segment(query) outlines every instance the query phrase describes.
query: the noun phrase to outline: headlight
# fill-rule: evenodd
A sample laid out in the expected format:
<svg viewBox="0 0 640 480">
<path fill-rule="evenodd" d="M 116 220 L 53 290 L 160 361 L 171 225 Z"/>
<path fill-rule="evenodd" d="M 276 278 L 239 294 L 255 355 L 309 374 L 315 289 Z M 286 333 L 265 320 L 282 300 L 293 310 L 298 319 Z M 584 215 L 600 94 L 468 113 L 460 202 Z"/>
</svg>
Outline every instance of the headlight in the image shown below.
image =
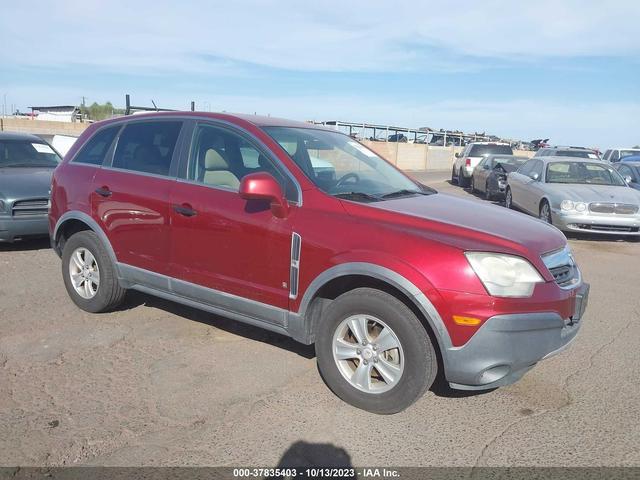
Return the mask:
<svg viewBox="0 0 640 480">
<path fill-rule="evenodd" d="M 468 261 L 490 295 L 501 297 L 528 297 L 532 295 L 536 283 L 543 283 L 544 280 L 535 268 L 524 258 L 504 254 L 477 252 L 465 252 Z"/>
<path fill-rule="evenodd" d="M 570 200 L 563 200 L 560 205 L 562 211 L 573 211 L 582 212 L 586 211 L 587 207 L 587 204 L 583 202 L 574 202 Z"/>
</svg>

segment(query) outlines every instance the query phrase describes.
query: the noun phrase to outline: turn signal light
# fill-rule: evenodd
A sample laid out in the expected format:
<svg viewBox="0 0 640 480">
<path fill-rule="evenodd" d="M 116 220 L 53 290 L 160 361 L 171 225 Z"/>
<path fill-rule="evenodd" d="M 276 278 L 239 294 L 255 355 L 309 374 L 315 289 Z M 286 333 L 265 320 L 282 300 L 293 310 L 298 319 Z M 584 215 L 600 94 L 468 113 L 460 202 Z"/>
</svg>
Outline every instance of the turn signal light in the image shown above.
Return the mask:
<svg viewBox="0 0 640 480">
<path fill-rule="evenodd" d="M 460 316 L 454 315 L 453 318 L 454 322 L 459 325 L 470 326 L 476 326 L 480 324 L 481 320 L 477 318 L 471 317 Z"/>
</svg>

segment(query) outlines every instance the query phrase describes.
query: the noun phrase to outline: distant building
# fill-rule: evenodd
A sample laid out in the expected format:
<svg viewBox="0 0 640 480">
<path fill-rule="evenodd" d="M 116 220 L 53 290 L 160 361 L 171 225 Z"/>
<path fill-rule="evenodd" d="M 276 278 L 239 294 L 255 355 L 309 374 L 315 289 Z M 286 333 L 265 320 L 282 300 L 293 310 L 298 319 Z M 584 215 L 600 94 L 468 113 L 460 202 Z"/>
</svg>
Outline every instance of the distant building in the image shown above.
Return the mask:
<svg viewBox="0 0 640 480">
<path fill-rule="evenodd" d="M 32 110 L 32 116 L 38 120 L 44 120 L 64 122 L 74 122 L 81 119 L 81 112 L 79 108 L 75 106 L 66 106 L 34 106 L 29 108 Z"/>
</svg>

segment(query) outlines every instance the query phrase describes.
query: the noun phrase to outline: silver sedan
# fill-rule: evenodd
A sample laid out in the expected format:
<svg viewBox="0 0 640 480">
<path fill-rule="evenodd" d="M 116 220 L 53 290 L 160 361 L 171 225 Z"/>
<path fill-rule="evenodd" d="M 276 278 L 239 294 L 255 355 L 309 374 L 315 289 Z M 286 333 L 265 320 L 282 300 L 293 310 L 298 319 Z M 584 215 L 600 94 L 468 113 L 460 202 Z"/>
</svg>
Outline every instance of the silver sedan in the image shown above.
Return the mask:
<svg viewBox="0 0 640 480">
<path fill-rule="evenodd" d="M 506 208 L 515 208 L 536 216 L 564 231 L 640 236 L 640 191 L 630 188 L 618 172 L 607 163 L 595 160 L 561 157 L 541 157 L 531 159 L 516 171 L 508 174 L 505 201 Z"/>
</svg>

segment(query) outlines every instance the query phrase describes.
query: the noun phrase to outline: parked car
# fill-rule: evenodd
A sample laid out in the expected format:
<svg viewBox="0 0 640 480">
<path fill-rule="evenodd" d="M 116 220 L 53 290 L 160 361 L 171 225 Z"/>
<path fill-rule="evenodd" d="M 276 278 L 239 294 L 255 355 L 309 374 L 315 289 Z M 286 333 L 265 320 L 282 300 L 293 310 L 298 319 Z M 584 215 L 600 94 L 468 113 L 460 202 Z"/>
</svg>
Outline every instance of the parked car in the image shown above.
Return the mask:
<svg viewBox="0 0 640 480">
<path fill-rule="evenodd" d="M 474 194 L 477 191 L 484 193 L 487 200 L 491 200 L 496 197 L 503 198 L 506 188 L 506 178 L 508 173 L 516 170 L 528 160 L 528 157 L 523 157 L 511 155 L 490 155 L 483 158 L 473 171 L 471 182 L 471 189 Z"/>
<path fill-rule="evenodd" d="M 115 308 L 131 288 L 274 331 L 315 347 L 319 368 L 326 383 L 340 398 L 360 408 L 379 413 L 396 413 L 414 403 L 431 385 L 439 370 L 452 388 L 481 391 L 514 382 L 539 362 L 565 347 L 578 333 L 590 288 L 584 283 L 563 235 L 557 229 L 517 213 L 438 192 L 417 183 L 369 149 L 345 135 L 319 126 L 267 117 L 191 112 L 166 112 L 113 119 L 90 125 L 54 173 L 50 225 L 52 247 L 61 257 L 64 284 L 71 299 L 84 311 L 101 312 Z M 310 157 L 333 163 L 335 179 L 316 175 Z"/>
<path fill-rule="evenodd" d="M 630 161 L 616 162 L 613 166 L 623 178 L 628 185 L 636 190 L 640 190 L 640 155 L 637 161 Z"/>
<path fill-rule="evenodd" d="M 561 157 L 532 158 L 516 171 L 508 174 L 505 204 L 507 208 L 517 208 L 540 218 L 564 231 L 583 232 L 637 236 L 640 236 L 640 193 L 629 187 L 620 175 L 609 163 L 597 160 Z"/>
<path fill-rule="evenodd" d="M 603 158 L 603 160 L 613 163 L 620 161 L 629 156 L 636 156 L 640 155 L 640 148 L 616 148 L 614 149 L 610 149 L 605 151 Z"/>
<path fill-rule="evenodd" d="M 629 155 L 625 156 L 620 159 L 620 162 L 639 162 L 640 160 L 640 154 L 638 155 Z"/>
<path fill-rule="evenodd" d="M 48 225 L 47 216 L 52 172 L 61 160 L 57 152 L 47 143 L 40 138 L 33 135 L 14 133 L 0 132 L 0 242 L 12 242 L 19 239 L 48 235 Z"/>
<path fill-rule="evenodd" d="M 513 151 L 510 145 L 506 143 L 478 142 L 472 142 L 467 145 L 461 153 L 456 153 L 454 164 L 452 168 L 451 183 L 457 183 L 460 187 L 465 187 L 469 186 L 471 177 L 474 169 L 482 159 L 485 156 L 493 154 L 509 155 L 513 155 Z"/>
<path fill-rule="evenodd" d="M 541 148 L 535 153 L 534 157 L 552 157 L 556 156 L 588 159 L 599 160 L 600 158 L 599 154 L 594 150 L 582 147 L 559 147 L 555 147 Z"/>
</svg>

